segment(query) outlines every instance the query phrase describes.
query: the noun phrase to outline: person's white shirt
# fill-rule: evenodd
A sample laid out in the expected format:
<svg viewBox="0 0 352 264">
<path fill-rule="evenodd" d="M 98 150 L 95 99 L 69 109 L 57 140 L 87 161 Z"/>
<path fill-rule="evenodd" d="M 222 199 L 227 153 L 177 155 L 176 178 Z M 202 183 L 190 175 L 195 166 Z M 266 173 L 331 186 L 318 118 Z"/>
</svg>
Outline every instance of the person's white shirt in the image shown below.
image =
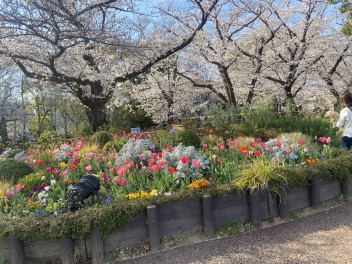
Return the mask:
<svg viewBox="0 0 352 264">
<path fill-rule="evenodd" d="M 350 108 L 346 107 L 340 111 L 339 119 L 336 124 L 336 126 L 343 129 L 343 134 L 342 136 L 352 137 L 352 111 Z"/>
</svg>

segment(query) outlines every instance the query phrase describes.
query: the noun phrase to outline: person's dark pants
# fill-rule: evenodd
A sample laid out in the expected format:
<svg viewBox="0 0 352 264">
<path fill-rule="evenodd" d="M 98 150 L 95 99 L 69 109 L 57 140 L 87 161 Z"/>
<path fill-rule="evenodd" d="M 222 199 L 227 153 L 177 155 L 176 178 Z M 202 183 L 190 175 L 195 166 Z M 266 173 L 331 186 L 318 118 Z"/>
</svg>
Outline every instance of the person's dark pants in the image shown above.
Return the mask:
<svg viewBox="0 0 352 264">
<path fill-rule="evenodd" d="M 348 148 L 348 150 L 351 148 L 352 144 L 352 138 L 350 137 L 345 136 L 343 137 L 342 138 L 342 143 L 340 147 L 341 148 Z"/>
</svg>

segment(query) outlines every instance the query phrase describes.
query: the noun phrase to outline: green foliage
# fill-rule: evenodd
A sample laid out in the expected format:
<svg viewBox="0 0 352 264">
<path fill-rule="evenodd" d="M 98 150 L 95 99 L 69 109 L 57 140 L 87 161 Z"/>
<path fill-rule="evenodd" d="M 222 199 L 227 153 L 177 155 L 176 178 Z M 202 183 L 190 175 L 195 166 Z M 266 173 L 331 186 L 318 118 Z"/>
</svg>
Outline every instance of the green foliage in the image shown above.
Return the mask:
<svg viewBox="0 0 352 264">
<path fill-rule="evenodd" d="M 107 150 L 111 149 L 113 147 L 116 151 L 116 152 L 120 151 L 120 150 L 123 146 L 123 145 L 127 143 L 128 139 L 124 137 L 122 138 L 123 137 L 116 139 L 115 139 L 106 143 L 103 148 Z"/>
<path fill-rule="evenodd" d="M 341 29 L 342 33 L 348 36 L 351 36 L 352 34 L 352 4 L 350 1 L 346 0 L 329 0 L 327 1 L 331 4 L 338 4 L 339 6 L 340 12 L 344 14 L 345 13 L 347 14 L 347 18 L 344 23 Z"/>
<path fill-rule="evenodd" d="M 92 137 L 92 141 L 97 144 L 98 144 L 100 148 L 103 148 L 106 143 L 113 140 L 111 133 L 104 131 L 98 131 L 100 132 L 96 132 Z"/>
<path fill-rule="evenodd" d="M 313 169 L 317 170 L 317 174 L 323 177 L 333 179 L 342 180 L 347 177 L 351 176 L 352 160 L 348 153 L 347 155 L 342 155 L 333 159 L 328 159 L 321 162 L 315 163 L 317 164 L 312 164 Z"/>
<path fill-rule="evenodd" d="M 142 109 L 137 107 L 138 106 L 132 106 L 131 110 L 126 108 L 127 107 L 122 106 L 114 109 L 111 115 L 110 122 L 110 126 L 112 129 L 127 130 L 127 131 L 132 127 L 140 127 L 142 130 L 145 129 L 152 127 L 154 124 L 151 117 L 147 116 L 146 112 Z"/>
<path fill-rule="evenodd" d="M 310 115 L 299 115 L 288 112 L 281 115 L 275 114 L 275 101 L 266 99 L 266 101 L 260 102 L 258 104 L 245 107 L 242 111 L 243 121 L 241 124 L 236 124 L 233 130 L 235 136 L 250 136 L 263 138 L 265 140 L 271 138 L 275 138 L 278 134 L 283 133 L 300 132 L 313 138 L 324 136 L 330 136 L 334 145 L 337 146 L 340 142 L 339 137 L 337 133 L 338 129 L 333 127 L 330 121 L 323 118 Z"/>
<path fill-rule="evenodd" d="M 163 138 L 165 138 L 169 136 L 169 132 L 166 130 L 158 130 L 155 132 L 155 136 L 160 139 Z"/>
<path fill-rule="evenodd" d="M 46 116 L 43 120 L 42 118 L 40 125 L 38 122 L 38 118 L 35 114 L 29 121 L 29 126 L 28 128 L 31 134 L 36 136 L 40 136 L 44 131 L 53 131 L 53 128 L 50 123 L 47 117 Z"/>
<path fill-rule="evenodd" d="M 271 139 L 278 137 L 277 136 L 281 131 L 280 129 L 272 128 L 259 128 L 254 131 L 250 133 L 249 134 L 249 130 L 245 125 L 241 124 L 236 124 L 233 128 L 233 133 L 234 137 L 246 136 L 250 136 L 256 138 L 260 138 L 264 141 Z"/>
<path fill-rule="evenodd" d="M 272 98 L 265 98 L 263 101 L 247 106 L 242 109 L 241 114 L 243 118 L 243 122 L 244 126 L 248 129 L 247 131 L 248 135 L 253 135 L 258 129 L 277 128 L 277 126 L 273 126 L 272 122 L 277 119 L 276 108 L 276 101 Z"/>
<path fill-rule="evenodd" d="M 216 231 L 218 235 L 229 235 L 231 236 L 238 235 L 241 233 L 242 225 L 240 222 L 236 221 L 227 221 L 229 222 L 225 222 L 220 228 L 219 227 Z"/>
<path fill-rule="evenodd" d="M 152 137 L 152 142 L 153 140 L 156 145 L 156 146 L 160 146 L 164 145 L 168 146 L 172 146 L 178 143 L 176 141 L 176 137 L 174 134 L 170 134 L 167 130 L 159 130 L 155 132 L 155 135 L 154 140 Z"/>
<path fill-rule="evenodd" d="M 315 117 L 310 115 L 306 115 L 308 116 L 300 117 L 301 116 L 287 118 L 286 123 L 285 121 L 286 126 L 284 126 L 283 132 L 301 132 L 306 135 L 308 135 L 314 137 L 327 136 L 331 136 L 337 133 L 338 129 L 337 128 L 333 128 L 332 123 L 327 120 L 319 117 Z"/>
<path fill-rule="evenodd" d="M 282 190 L 282 186 L 287 184 L 287 178 L 279 170 L 280 166 L 275 165 L 266 160 L 253 160 L 253 163 L 249 164 L 247 168 L 238 172 L 234 181 L 235 186 L 236 186 L 241 190 L 248 190 L 246 189 L 252 190 L 256 188 L 263 189 L 267 189 L 271 192 L 280 195 Z"/>
<path fill-rule="evenodd" d="M 5 179 L 3 180 L 9 181 L 15 183 L 21 178 L 24 176 L 29 174 L 33 172 L 33 169 L 26 163 L 18 160 L 10 159 L 6 159 L 1 161 L 0 162 L 0 180 Z"/>
<path fill-rule="evenodd" d="M 224 139 L 222 137 L 211 134 L 209 135 L 203 136 L 201 139 L 202 143 L 206 144 L 211 147 L 216 146 L 217 146 L 219 142 L 220 143 L 224 142 Z"/>
<path fill-rule="evenodd" d="M 43 131 L 37 141 L 37 143 L 45 145 L 48 144 L 53 144 L 57 143 L 62 142 L 62 138 L 60 138 L 56 131 L 50 130 L 46 130 L 44 131 Z"/>
<path fill-rule="evenodd" d="M 188 130 L 183 130 L 185 131 L 180 131 L 176 133 L 175 137 L 176 139 L 176 143 L 179 144 L 181 143 L 184 146 L 193 146 L 196 148 L 200 148 L 201 144 L 201 141 L 194 131 Z"/>
<path fill-rule="evenodd" d="M 218 105 L 213 105 L 208 109 L 207 109 L 204 113 L 207 118 L 206 122 L 208 126 L 212 129 L 213 129 L 215 133 L 223 133 L 224 131 L 228 131 L 235 123 L 239 123 L 241 119 L 241 118 L 240 114 L 241 110 L 240 108 L 233 105 L 228 105 L 224 106 Z"/>
<path fill-rule="evenodd" d="M 22 184 L 24 186 L 24 190 L 25 192 L 29 192 L 31 191 L 33 187 L 38 186 L 42 183 L 41 177 L 42 179 L 43 175 L 43 174 L 38 172 L 34 172 L 27 175 L 20 179 L 19 179 L 18 183 Z"/>
</svg>

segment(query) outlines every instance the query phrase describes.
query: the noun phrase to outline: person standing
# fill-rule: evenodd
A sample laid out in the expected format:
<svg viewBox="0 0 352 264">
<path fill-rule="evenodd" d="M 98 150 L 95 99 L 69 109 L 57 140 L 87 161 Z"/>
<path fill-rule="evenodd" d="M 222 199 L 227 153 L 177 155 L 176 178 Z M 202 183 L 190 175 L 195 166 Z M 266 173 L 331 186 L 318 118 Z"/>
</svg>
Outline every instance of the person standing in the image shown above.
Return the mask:
<svg viewBox="0 0 352 264">
<path fill-rule="evenodd" d="M 342 142 L 340 148 L 345 148 L 350 149 L 352 145 L 352 93 L 348 92 L 345 92 L 340 99 L 340 103 L 342 108 L 339 115 L 339 119 L 335 125 L 343 130 L 342 138 Z"/>
</svg>

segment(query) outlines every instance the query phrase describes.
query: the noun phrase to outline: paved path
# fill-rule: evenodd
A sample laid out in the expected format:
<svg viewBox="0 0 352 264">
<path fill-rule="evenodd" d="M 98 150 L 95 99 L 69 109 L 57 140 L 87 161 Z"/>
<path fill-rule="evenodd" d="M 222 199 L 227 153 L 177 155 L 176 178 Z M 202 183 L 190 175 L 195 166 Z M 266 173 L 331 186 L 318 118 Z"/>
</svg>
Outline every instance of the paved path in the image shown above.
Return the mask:
<svg viewBox="0 0 352 264">
<path fill-rule="evenodd" d="M 316 264 L 336 263 L 340 264 L 347 263 L 352 263 L 352 203 L 347 203 L 327 211 L 272 227 L 232 237 L 209 241 L 182 247 L 152 254 L 132 260 L 123 261 L 117 263 L 130 264 L 179 264 L 193 263 L 197 264 L 204 263 L 220 264 L 235 263 L 257 264 L 266 263 L 290 263 L 305 264 L 318 263 Z"/>
</svg>

